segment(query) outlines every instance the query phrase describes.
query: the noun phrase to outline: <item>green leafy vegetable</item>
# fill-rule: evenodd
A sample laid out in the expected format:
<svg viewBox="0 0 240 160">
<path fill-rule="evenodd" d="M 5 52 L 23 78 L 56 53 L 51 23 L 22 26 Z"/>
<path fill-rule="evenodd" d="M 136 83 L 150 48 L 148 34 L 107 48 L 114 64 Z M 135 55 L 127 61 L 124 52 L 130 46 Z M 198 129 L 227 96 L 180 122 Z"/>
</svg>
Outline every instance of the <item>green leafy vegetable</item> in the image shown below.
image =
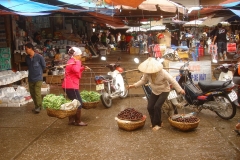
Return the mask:
<svg viewBox="0 0 240 160">
<path fill-rule="evenodd" d="M 57 96 L 53 94 L 49 94 L 47 95 L 43 98 L 43 100 L 42 104 L 43 108 L 49 108 L 59 110 L 61 106 L 61 105 L 72 101 L 65 99 L 63 95 L 61 95 Z"/>
<path fill-rule="evenodd" d="M 83 102 L 95 102 L 100 100 L 100 94 L 97 92 L 93 91 L 89 91 L 83 90 L 84 91 L 80 92 L 80 94 L 82 98 Z"/>
</svg>

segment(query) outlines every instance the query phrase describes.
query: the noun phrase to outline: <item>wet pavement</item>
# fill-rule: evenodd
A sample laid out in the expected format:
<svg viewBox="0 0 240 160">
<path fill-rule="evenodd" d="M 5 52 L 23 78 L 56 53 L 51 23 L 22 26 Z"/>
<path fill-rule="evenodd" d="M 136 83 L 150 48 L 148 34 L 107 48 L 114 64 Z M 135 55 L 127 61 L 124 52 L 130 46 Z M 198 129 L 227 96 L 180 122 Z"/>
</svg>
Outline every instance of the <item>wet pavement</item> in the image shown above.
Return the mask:
<svg viewBox="0 0 240 160">
<path fill-rule="evenodd" d="M 14 159 L 23 160 L 41 159 L 46 160 L 66 160 L 70 159 L 93 160 L 97 159 L 112 160 L 173 160 L 177 159 L 184 160 L 190 160 L 194 159 L 201 160 L 240 160 L 240 137 L 233 130 L 237 122 L 240 118 L 239 107 L 235 117 L 230 120 L 224 120 L 220 118 L 213 112 L 206 110 L 201 111 L 197 116 L 201 119 L 198 128 L 192 131 L 186 132 L 180 131 L 170 126 L 167 114 L 163 113 L 162 118 L 164 127 L 157 131 L 152 131 L 146 107 L 147 103 L 146 99 L 142 97 L 142 92 L 140 90 L 130 90 L 130 95 L 125 99 L 114 99 L 112 108 L 106 108 L 100 103 L 97 108 L 87 110 L 83 108 L 82 115 L 82 120 L 88 123 L 88 126 L 83 127 L 67 125 L 69 119 L 58 119 L 47 115 L 46 110 L 42 110 L 41 113 L 36 115 L 31 112 L 33 106 L 33 102 L 21 107 L 0 107 L 0 160 Z M 134 108 L 147 116 L 144 127 L 135 131 L 126 131 L 119 129 L 115 117 L 123 110 L 130 107 Z M 51 85 L 50 92 L 58 94 L 62 93 L 59 85 Z M 188 113 L 194 110 L 187 108 L 179 110 L 180 113 Z"/>
</svg>

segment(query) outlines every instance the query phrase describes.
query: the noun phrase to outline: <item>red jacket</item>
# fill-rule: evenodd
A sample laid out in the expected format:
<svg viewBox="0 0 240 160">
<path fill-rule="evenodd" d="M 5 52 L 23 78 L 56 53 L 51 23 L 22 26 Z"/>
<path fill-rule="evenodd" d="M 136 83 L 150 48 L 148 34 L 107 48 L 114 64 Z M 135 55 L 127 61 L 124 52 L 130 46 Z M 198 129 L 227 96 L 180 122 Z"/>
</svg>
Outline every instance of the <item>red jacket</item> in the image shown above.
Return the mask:
<svg viewBox="0 0 240 160">
<path fill-rule="evenodd" d="M 84 72 L 84 67 L 82 67 L 81 62 L 82 61 L 76 60 L 73 58 L 72 58 L 68 60 L 67 64 L 68 64 L 65 69 L 65 75 L 64 80 L 62 84 L 62 88 L 73 89 L 79 89 L 79 82 L 81 78 L 82 74 L 83 70 Z"/>
</svg>

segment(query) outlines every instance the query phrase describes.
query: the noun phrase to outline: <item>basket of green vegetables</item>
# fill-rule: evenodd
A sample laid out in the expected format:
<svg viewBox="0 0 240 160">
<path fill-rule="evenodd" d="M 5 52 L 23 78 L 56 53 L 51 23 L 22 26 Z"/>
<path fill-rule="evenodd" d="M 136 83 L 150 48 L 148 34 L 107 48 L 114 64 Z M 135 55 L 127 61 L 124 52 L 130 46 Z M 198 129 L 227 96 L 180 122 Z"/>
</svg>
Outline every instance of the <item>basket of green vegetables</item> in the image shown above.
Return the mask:
<svg viewBox="0 0 240 160">
<path fill-rule="evenodd" d="M 62 109 L 61 105 L 69 103 L 72 101 L 65 99 L 63 95 L 59 95 L 59 96 L 52 94 L 47 94 L 43 99 L 42 106 L 46 109 L 47 113 L 48 116 L 52 117 L 56 117 L 62 119 L 68 117 L 72 115 L 75 115 L 77 110 L 77 107 L 72 107 L 69 109 Z"/>
<path fill-rule="evenodd" d="M 98 92 L 92 91 L 88 91 L 84 90 L 81 92 L 80 93 L 83 103 L 83 108 L 86 109 L 96 108 L 98 105 L 100 101 L 100 94 Z"/>
</svg>

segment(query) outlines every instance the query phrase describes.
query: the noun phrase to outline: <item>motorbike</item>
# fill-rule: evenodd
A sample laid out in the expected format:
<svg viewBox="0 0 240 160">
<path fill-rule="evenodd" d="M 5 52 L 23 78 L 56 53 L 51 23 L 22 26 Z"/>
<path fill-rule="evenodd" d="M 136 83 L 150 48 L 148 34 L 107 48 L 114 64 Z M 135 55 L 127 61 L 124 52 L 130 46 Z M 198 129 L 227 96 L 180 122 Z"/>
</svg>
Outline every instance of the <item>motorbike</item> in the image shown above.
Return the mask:
<svg viewBox="0 0 240 160">
<path fill-rule="evenodd" d="M 188 47 L 186 46 L 176 46 L 172 45 L 171 48 L 166 48 L 166 49 L 162 57 L 171 61 L 181 60 L 180 59 L 180 58 L 177 50 L 179 49 L 187 51 L 185 50 L 188 50 Z"/>
<path fill-rule="evenodd" d="M 219 81 L 228 81 L 233 79 L 233 74 L 231 70 L 230 69 L 231 67 L 235 67 L 235 65 L 233 64 L 221 64 L 221 65 L 215 68 L 213 72 L 214 78 Z M 220 70 L 220 75 L 219 73 Z"/>
<path fill-rule="evenodd" d="M 106 67 L 110 69 L 110 72 L 107 73 L 107 75 L 101 75 L 95 76 L 96 90 L 100 92 L 101 96 L 100 97 L 102 103 L 105 107 L 110 108 L 112 105 L 112 100 L 119 97 L 120 98 L 125 98 L 127 97 L 129 92 L 127 88 L 128 85 L 123 68 L 122 68 L 118 62 L 121 58 L 118 58 L 117 62 L 108 64 L 104 67 Z"/>
<path fill-rule="evenodd" d="M 183 98 L 185 99 L 187 103 L 184 107 L 189 106 L 195 107 L 197 108 L 199 112 L 203 109 L 208 109 L 214 112 L 220 117 L 227 120 L 232 118 L 235 116 L 236 112 L 236 106 L 238 97 L 236 93 L 233 89 L 234 89 L 234 85 L 231 80 L 227 81 L 202 81 L 198 82 L 199 89 L 196 85 L 195 85 L 192 79 L 191 72 L 192 71 L 188 70 L 189 60 L 188 62 L 184 64 L 183 68 L 180 69 L 180 73 L 182 74 L 178 82 L 181 87 L 184 88 L 186 94 Z"/>
</svg>

